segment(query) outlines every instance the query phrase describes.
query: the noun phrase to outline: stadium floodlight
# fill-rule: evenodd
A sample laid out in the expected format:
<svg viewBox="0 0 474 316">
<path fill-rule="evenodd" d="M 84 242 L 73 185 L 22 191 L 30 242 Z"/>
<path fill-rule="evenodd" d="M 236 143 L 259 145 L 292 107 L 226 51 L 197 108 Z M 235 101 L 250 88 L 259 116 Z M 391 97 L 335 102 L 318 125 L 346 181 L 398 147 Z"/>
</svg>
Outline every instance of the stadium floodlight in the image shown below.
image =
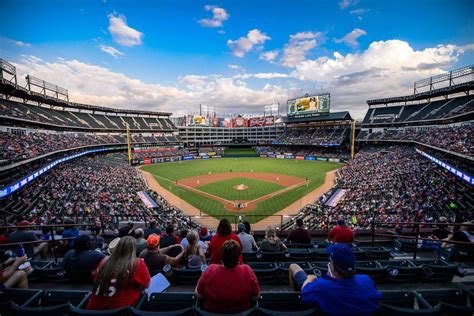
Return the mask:
<svg viewBox="0 0 474 316">
<path fill-rule="evenodd" d="M 6 80 L 7 81 L 16 85 L 17 83 L 16 71 L 16 67 L 6 61 L 2 59 L 0 59 L 0 81 Z"/>
<path fill-rule="evenodd" d="M 35 87 L 40 89 L 40 93 L 44 95 L 44 96 L 48 96 L 47 91 L 52 92 L 54 97 L 59 100 L 62 100 L 69 101 L 68 94 L 68 90 L 66 89 L 50 83 L 38 78 L 28 75 L 26 77 L 27 87 L 30 92 L 37 92 L 31 88 Z"/>
<path fill-rule="evenodd" d="M 264 107 L 264 116 L 266 116 L 266 113 L 270 112 L 270 116 L 274 114 L 272 113 L 275 112 L 279 114 L 279 103 L 272 103 L 274 104 L 266 105 Z"/>
<path fill-rule="evenodd" d="M 216 108 L 217 107 L 208 105 L 202 104 L 200 104 L 200 116 L 212 116 L 210 115 L 211 113 L 214 117 L 216 114 Z"/>
</svg>

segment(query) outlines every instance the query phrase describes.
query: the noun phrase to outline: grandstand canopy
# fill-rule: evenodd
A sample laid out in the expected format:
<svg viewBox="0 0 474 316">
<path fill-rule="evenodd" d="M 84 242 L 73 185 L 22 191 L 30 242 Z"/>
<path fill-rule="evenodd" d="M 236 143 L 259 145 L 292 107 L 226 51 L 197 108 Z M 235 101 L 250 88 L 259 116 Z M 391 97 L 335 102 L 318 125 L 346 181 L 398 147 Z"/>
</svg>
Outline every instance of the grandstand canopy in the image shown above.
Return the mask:
<svg viewBox="0 0 474 316">
<path fill-rule="evenodd" d="M 20 98 L 60 107 L 92 111 L 97 111 L 109 113 L 137 114 L 142 115 L 164 116 L 169 117 L 173 113 L 166 112 L 144 111 L 140 110 L 118 109 L 100 106 L 70 102 L 40 93 L 26 89 L 7 80 L 2 78 L 0 85 L 0 94 L 4 94 L 8 96 L 12 96 Z"/>
</svg>

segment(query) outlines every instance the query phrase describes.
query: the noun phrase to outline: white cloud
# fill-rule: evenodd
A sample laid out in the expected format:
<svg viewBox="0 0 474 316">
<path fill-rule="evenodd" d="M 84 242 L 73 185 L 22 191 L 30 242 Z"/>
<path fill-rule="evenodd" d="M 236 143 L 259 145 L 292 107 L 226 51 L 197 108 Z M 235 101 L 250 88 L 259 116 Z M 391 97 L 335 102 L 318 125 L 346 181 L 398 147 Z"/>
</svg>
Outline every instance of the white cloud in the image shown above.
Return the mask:
<svg viewBox="0 0 474 316">
<path fill-rule="evenodd" d="M 0 36 L 0 44 L 4 43 L 6 45 L 13 45 L 15 46 L 24 48 L 25 47 L 29 47 L 33 46 L 29 43 L 22 41 L 12 39 Z"/>
<path fill-rule="evenodd" d="M 224 21 L 228 20 L 229 16 L 229 15 L 225 9 L 220 7 L 209 5 L 207 5 L 203 8 L 207 11 L 211 11 L 212 13 L 212 18 L 208 19 L 202 19 L 198 21 L 199 24 L 204 27 L 211 27 L 213 28 L 218 27 L 222 27 Z"/>
<path fill-rule="evenodd" d="M 306 59 L 307 52 L 316 47 L 317 43 L 317 39 L 321 38 L 322 34 L 321 32 L 300 32 L 289 36 L 290 40 L 285 46 L 283 50 L 283 55 L 281 61 L 282 65 L 289 67 L 293 67 L 300 62 Z"/>
<path fill-rule="evenodd" d="M 354 47 L 358 46 L 359 44 L 357 41 L 357 39 L 361 36 L 365 35 L 368 33 L 366 31 L 358 28 L 356 28 L 347 34 L 343 37 L 339 39 L 334 39 L 334 42 L 339 43 L 344 43 L 347 45 Z"/>
<path fill-rule="evenodd" d="M 229 64 L 226 66 L 230 69 L 235 70 L 241 70 L 244 69 L 240 66 L 235 64 Z"/>
<path fill-rule="evenodd" d="M 108 15 L 109 21 L 109 25 L 108 29 L 114 41 L 120 45 L 129 47 L 142 45 L 143 33 L 136 30 L 128 26 L 125 16 L 121 15 L 110 14 Z"/>
<path fill-rule="evenodd" d="M 247 36 L 243 36 L 236 40 L 228 39 L 227 44 L 234 56 L 241 58 L 245 56 L 246 53 L 252 50 L 254 46 L 263 44 L 266 41 L 272 39 L 264 33 L 257 29 L 253 29 L 248 32 Z"/>
<path fill-rule="evenodd" d="M 348 8 L 346 7 L 352 6 L 358 3 L 358 0 L 342 0 L 342 1 L 338 3 L 340 8 L 343 9 L 341 10 Z"/>
<path fill-rule="evenodd" d="M 284 78 L 288 78 L 291 76 L 290 75 L 283 73 L 255 73 L 253 74 L 239 74 L 234 76 L 233 78 L 246 79 L 252 78 L 263 79 L 267 79 Z"/>
<path fill-rule="evenodd" d="M 27 73 L 68 89 L 70 100 L 74 102 L 107 106 L 116 108 L 135 109 L 159 111 L 169 111 L 179 115 L 185 114 L 197 110 L 200 103 L 215 105 L 222 114 L 239 111 L 247 113 L 258 113 L 262 111 L 262 105 L 277 102 L 286 102 L 286 90 L 280 86 L 268 84 L 262 89 L 254 89 L 238 78 L 225 78 L 215 75 L 206 76 L 194 75 L 189 75 L 179 78 L 177 86 L 166 86 L 154 83 L 146 83 L 140 80 L 128 77 L 121 73 L 115 72 L 107 68 L 74 60 L 58 59 L 49 63 L 33 56 L 23 56 L 19 62 L 14 64 L 17 68 L 18 78 L 24 78 Z"/>
<path fill-rule="evenodd" d="M 334 109 L 339 110 L 349 110 L 359 118 L 368 110 L 365 101 L 369 99 L 412 94 L 413 82 L 425 78 L 442 73 L 451 68 L 458 61 L 458 57 L 467 51 L 474 50 L 474 44 L 462 46 L 450 45 L 441 45 L 421 50 L 414 50 L 407 42 L 399 40 L 373 42 L 366 50 L 359 53 L 342 55 L 336 51 L 332 57 L 322 57 L 311 60 L 306 60 L 296 65 L 291 75 L 301 80 L 316 82 L 326 90 L 331 92 Z"/>
<path fill-rule="evenodd" d="M 99 45 L 100 50 L 113 57 L 117 59 L 123 56 L 124 54 L 115 48 L 111 46 L 101 45 Z"/>
<path fill-rule="evenodd" d="M 366 13 L 370 11 L 370 9 L 358 9 L 350 11 L 350 14 L 353 15 L 361 15 Z"/>
<path fill-rule="evenodd" d="M 264 60 L 270 63 L 274 63 L 274 62 L 279 54 L 279 52 L 278 50 L 274 50 L 272 51 L 262 52 L 259 57 L 260 60 Z"/>
</svg>

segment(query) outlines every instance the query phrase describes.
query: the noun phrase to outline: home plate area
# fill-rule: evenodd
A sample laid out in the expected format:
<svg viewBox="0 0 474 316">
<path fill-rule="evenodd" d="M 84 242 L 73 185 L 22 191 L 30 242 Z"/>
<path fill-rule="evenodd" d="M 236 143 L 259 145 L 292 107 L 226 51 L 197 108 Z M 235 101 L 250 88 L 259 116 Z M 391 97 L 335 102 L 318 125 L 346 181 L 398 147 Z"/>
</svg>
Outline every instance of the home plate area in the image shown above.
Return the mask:
<svg viewBox="0 0 474 316">
<path fill-rule="evenodd" d="M 192 191 L 223 203 L 227 210 L 237 212 L 242 211 L 247 212 L 255 209 L 258 203 L 287 191 L 306 184 L 306 180 L 298 177 L 281 174 L 252 172 L 226 172 L 200 175 L 184 179 L 177 181 L 177 185 Z"/>
</svg>

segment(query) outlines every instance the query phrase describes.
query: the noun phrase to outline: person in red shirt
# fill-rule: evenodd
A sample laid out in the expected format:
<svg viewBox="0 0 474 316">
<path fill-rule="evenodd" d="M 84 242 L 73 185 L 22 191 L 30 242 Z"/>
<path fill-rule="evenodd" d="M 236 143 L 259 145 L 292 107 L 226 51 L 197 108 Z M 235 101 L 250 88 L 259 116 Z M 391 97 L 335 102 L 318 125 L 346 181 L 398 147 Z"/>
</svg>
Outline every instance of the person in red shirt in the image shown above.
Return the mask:
<svg viewBox="0 0 474 316">
<path fill-rule="evenodd" d="M 231 225 L 227 218 L 223 218 L 220 222 L 217 229 L 217 233 L 212 238 L 208 250 L 209 255 L 210 253 L 210 264 L 222 264 L 222 256 L 221 249 L 224 242 L 231 239 L 236 241 L 240 245 L 241 249 L 243 248 L 239 237 L 232 232 Z M 240 255 L 239 263 L 242 263 L 242 258 Z"/>
<path fill-rule="evenodd" d="M 150 280 L 149 272 L 143 260 L 136 257 L 135 239 L 129 235 L 120 239 L 111 256 L 103 259 L 93 274 L 94 278 L 94 284 L 91 297 L 87 306 L 87 310 L 100 310 L 115 309 L 130 306 L 135 306 L 137 303 L 141 294 L 141 290 L 148 287 Z"/>
<path fill-rule="evenodd" d="M 204 272 L 198 282 L 195 292 L 196 296 L 201 302 L 201 308 L 208 312 L 217 313 L 240 313 L 251 308 L 253 304 L 257 299 L 260 293 L 259 283 L 252 269 L 247 264 L 239 264 L 239 259 L 241 255 L 241 246 L 234 240 L 227 240 L 221 247 L 223 265 L 219 264 L 211 264 Z"/>
<path fill-rule="evenodd" d="M 328 235 L 330 241 L 336 243 L 343 243 L 350 244 L 354 242 L 354 236 L 353 231 L 345 226 L 345 221 L 342 219 L 338 219 L 337 222 L 337 226 L 332 229 L 331 230 Z"/>
</svg>

